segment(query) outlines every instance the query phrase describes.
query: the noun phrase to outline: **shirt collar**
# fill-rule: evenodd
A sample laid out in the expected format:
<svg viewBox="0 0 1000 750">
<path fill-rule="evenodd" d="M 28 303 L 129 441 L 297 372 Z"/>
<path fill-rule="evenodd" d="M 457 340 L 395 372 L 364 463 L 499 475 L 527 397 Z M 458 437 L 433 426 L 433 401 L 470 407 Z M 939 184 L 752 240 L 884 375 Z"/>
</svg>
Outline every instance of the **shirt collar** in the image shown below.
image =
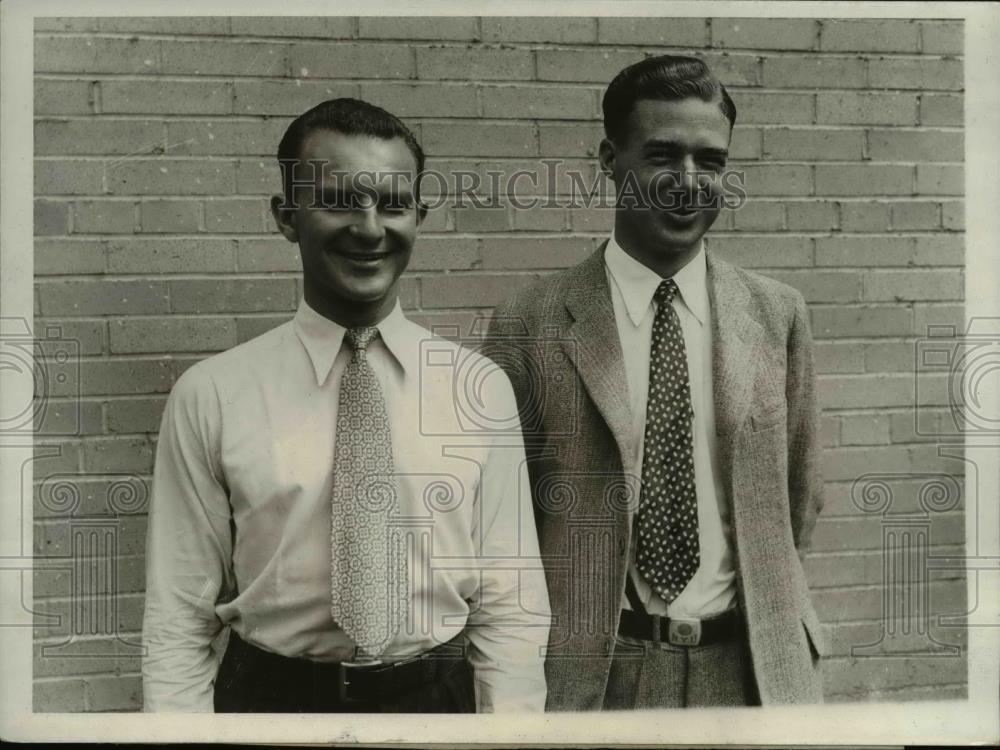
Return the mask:
<svg viewBox="0 0 1000 750">
<path fill-rule="evenodd" d="M 342 347 L 346 329 L 339 324 L 319 314 L 302 299 L 293 320 L 294 330 L 305 348 L 312 363 L 318 386 L 322 386 L 328 377 L 338 353 Z M 404 316 L 398 299 L 391 312 L 377 324 L 381 340 L 405 373 L 417 362 L 414 347 L 420 339 L 407 329 L 412 325 Z"/>
<path fill-rule="evenodd" d="M 612 233 L 605 250 L 605 263 L 614 281 L 621 293 L 630 319 L 635 326 L 639 326 L 651 304 L 655 291 L 663 279 L 656 273 L 625 252 L 620 246 Z M 708 318 L 707 265 L 703 241 L 696 255 L 673 276 L 682 301 L 703 326 Z"/>
</svg>

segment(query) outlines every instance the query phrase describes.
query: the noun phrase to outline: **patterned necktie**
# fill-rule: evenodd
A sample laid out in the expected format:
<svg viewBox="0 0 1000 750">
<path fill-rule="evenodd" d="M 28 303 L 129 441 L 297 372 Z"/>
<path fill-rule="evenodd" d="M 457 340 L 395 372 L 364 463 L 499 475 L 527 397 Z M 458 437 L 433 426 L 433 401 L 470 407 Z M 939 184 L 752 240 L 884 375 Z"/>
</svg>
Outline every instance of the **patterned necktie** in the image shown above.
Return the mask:
<svg viewBox="0 0 1000 750">
<path fill-rule="evenodd" d="M 354 353 L 342 376 L 337 420 L 332 499 L 331 551 L 332 616 L 365 655 L 375 657 L 384 651 L 406 617 L 409 603 L 409 591 L 404 539 L 400 529 L 390 526 L 396 507 L 390 424 L 381 386 L 366 357 L 366 348 L 379 333 L 376 327 L 363 327 L 348 330 L 344 337 Z"/>
<path fill-rule="evenodd" d="M 694 575 L 700 563 L 697 509 L 693 456 L 692 422 L 693 416 L 686 352 L 679 317 L 671 303 L 678 290 L 673 280 L 666 280 L 659 285 L 654 296 L 657 307 L 652 329 L 648 395 L 641 483 L 636 560 L 637 568 L 655 592 L 668 603 L 677 597 Z"/>
</svg>

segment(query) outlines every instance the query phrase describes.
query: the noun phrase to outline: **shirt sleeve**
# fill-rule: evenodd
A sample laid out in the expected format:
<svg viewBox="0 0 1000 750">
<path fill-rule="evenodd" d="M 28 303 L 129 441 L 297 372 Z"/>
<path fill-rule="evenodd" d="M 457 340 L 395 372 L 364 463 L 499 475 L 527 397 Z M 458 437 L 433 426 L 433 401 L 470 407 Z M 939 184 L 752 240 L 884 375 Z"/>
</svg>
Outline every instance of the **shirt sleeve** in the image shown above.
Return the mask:
<svg viewBox="0 0 1000 750">
<path fill-rule="evenodd" d="M 221 591 L 230 586 L 232 544 L 228 495 L 220 479 L 219 446 L 220 411 L 214 387 L 207 373 L 196 365 L 181 376 L 168 399 L 161 427 L 156 456 L 147 535 L 146 567 L 147 583 L 142 639 L 146 650 L 143 660 L 144 711 L 213 712 L 213 684 L 218 665 L 210 644 L 223 627 L 214 610 Z"/>
<path fill-rule="evenodd" d="M 522 439 L 519 432 L 496 438 L 487 455 L 478 495 L 478 510 L 474 533 L 481 555 L 481 584 L 477 595 L 473 600 L 466 630 L 470 644 L 470 660 L 474 669 L 478 712 L 543 711 L 545 706 L 544 650 L 548 640 L 551 616 L 548 596 L 540 555 Z M 516 414 L 516 403 L 508 380 L 503 377 L 505 389 L 499 400 L 509 413 Z"/>
</svg>

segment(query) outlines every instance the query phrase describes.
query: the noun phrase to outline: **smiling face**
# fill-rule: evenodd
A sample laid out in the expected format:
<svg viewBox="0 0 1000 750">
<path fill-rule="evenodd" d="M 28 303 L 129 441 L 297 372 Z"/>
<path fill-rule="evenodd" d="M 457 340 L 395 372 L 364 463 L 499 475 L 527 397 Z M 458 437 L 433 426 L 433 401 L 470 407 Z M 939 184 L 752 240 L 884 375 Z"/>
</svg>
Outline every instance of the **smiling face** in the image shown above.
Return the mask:
<svg viewBox="0 0 1000 750">
<path fill-rule="evenodd" d="M 620 142 L 606 139 L 601 143 L 600 158 L 602 167 L 614 180 L 620 199 L 615 221 L 615 238 L 626 252 L 665 278 L 670 277 L 696 254 L 702 237 L 720 213 L 721 176 L 726 164 L 730 135 L 730 124 L 717 101 L 707 102 L 694 97 L 672 101 L 643 99 L 637 102 L 628 119 L 626 131 Z"/>
<path fill-rule="evenodd" d="M 395 304 L 399 277 L 408 265 L 420 220 L 413 193 L 417 162 L 402 138 L 384 139 L 323 129 L 311 132 L 303 143 L 295 177 L 300 181 L 311 174 L 307 161 L 315 161 L 314 183 L 295 186 L 294 208 L 282 208 L 282 196 L 272 197 L 272 210 L 279 230 L 288 240 L 299 244 L 304 276 L 304 297 L 311 308 L 344 326 L 372 325 L 386 316 Z"/>
</svg>

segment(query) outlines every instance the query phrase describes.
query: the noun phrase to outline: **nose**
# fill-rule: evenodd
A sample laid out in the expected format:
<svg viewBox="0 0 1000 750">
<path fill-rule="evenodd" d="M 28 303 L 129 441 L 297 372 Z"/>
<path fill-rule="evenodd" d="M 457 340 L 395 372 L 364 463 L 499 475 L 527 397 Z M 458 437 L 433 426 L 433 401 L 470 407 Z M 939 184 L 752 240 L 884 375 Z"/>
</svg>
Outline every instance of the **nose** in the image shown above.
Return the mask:
<svg viewBox="0 0 1000 750">
<path fill-rule="evenodd" d="M 678 165 L 678 183 L 681 188 L 687 191 L 692 191 L 698 188 L 697 173 L 694 156 L 690 154 L 686 154 L 680 161 Z"/>
<path fill-rule="evenodd" d="M 378 243 L 384 237 L 384 229 L 376 206 L 367 206 L 369 207 L 360 208 L 355 211 L 355 217 L 351 229 L 354 236 L 363 241 L 369 242 L 373 244 Z"/>
</svg>

